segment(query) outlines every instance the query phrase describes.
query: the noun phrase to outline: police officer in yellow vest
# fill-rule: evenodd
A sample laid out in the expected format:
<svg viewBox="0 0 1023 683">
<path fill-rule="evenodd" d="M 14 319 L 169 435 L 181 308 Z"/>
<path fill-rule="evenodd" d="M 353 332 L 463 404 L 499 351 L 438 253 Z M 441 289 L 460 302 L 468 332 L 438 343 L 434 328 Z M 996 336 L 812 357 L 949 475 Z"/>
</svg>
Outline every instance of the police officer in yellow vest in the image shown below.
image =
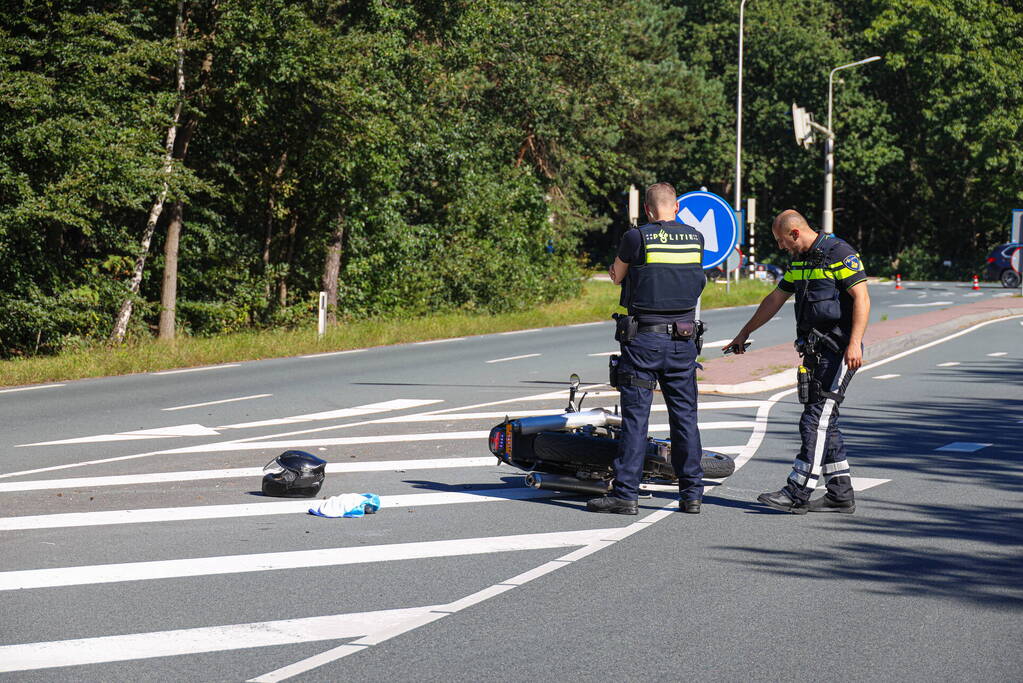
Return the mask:
<svg viewBox="0 0 1023 683">
<path fill-rule="evenodd" d="M 870 303 L 865 274 L 859 256 L 851 246 L 830 234 L 814 232 L 798 212 L 789 209 L 776 216 L 772 232 L 779 246 L 793 256 L 790 267 L 776 289 L 765 298 L 751 318 L 726 348 L 743 354 L 743 344 L 751 333 L 773 318 L 792 293 L 796 294 L 795 308 L 797 332 L 796 348 L 803 360 L 798 370 L 800 401 L 805 405 L 799 423 L 802 444 L 786 484 L 781 490 L 759 495 L 758 500 L 772 508 L 796 514 L 811 512 L 854 513 L 855 505 L 845 447 L 838 425 L 839 408 L 851 378 L 862 363 L 862 341 L 869 315 Z M 827 493 L 813 501 L 809 498 L 821 480 L 826 484 Z"/>
<path fill-rule="evenodd" d="M 614 463 L 615 477 L 612 494 L 587 501 L 589 511 L 637 515 L 639 486 L 646 452 L 649 417 L 654 389 L 659 381 L 669 417 L 672 465 L 679 480 L 680 510 L 692 514 L 699 513 L 703 491 L 702 448 L 697 423 L 696 360 L 699 352 L 701 329 L 695 318 L 695 307 L 707 280 L 702 269 L 703 235 L 676 220 L 678 205 L 674 188 L 669 183 L 657 183 L 646 190 L 645 207 L 650 223 L 626 232 L 609 272 L 614 283 L 623 285 L 620 302 L 629 314 L 617 316 L 616 340 L 622 345 L 616 373 L 622 411 L 622 434 Z"/>
</svg>

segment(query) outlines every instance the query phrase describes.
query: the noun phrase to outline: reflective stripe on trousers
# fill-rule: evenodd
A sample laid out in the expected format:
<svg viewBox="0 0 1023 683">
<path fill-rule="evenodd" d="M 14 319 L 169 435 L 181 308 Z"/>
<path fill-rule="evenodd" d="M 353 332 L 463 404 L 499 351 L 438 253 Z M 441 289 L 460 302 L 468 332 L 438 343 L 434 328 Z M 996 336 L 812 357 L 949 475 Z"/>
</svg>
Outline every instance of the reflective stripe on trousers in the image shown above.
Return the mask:
<svg viewBox="0 0 1023 683">
<path fill-rule="evenodd" d="M 839 405 L 834 399 L 822 397 L 818 400 L 804 405 L 799 424 L 801 446 L 788 479 L 787 487 L 792 497 L 807 501 L 822 478 L 832 498 L 842 500 L 853 498 L 850 470 L 846 457 L 846 451 L 842 435 L 838 427 Z M 824 391 L 835 392 L 844 384 L 848 384 L 855 371 L 849 371 L 844 360 L 844 349 L 838 353 L 826 348 L 815 366 L 807 365 L 814 379 L 819 381 Z"/>
</svg>

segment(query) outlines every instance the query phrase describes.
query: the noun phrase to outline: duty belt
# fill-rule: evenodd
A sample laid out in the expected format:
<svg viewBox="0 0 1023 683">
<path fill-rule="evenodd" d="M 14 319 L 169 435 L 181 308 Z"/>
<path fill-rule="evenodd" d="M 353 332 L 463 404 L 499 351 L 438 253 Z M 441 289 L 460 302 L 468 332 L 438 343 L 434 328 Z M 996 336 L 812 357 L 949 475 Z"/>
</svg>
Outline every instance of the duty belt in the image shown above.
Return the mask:
<svg viewBox="0 0 1023 683">
<path fill-rule="evenodd" d="M 638 327 L 638 333 L 649 333 L 649 332 L 672 335 L 672 325 L 665 323 L 655 324 L 646 325 L 640 324 Z"/>
</svg>

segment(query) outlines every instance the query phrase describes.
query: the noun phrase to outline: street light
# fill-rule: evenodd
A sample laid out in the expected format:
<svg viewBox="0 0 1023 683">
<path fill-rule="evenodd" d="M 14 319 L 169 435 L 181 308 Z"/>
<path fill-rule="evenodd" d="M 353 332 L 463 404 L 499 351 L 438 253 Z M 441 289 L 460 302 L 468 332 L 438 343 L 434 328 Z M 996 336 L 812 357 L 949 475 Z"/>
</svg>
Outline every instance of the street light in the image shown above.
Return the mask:
<svg viewBox="0 0 1023 683">
<path fill-rule="evenodd" d="M 827 133 L 825 144 L 825 190 L 823 220 L 822 219 L 824 233 L 833 233 L 833 205 L 834 161 L 834 142 L 835 138 L 832 120 L 833 102 L 833 80 L 835 72 L 880 60 L 881 56 L 873 56 L 868 58 L 834 68 L 829 75 Z"/>
<path fill-rule="evenodd" d="M 739 23 L 738 58 L 737 109 L 736 141 L 735 181 L 734 204 L 734 210 L 738 213 L 741 207 L 741 154 L 742 132 L 742 91 L 743 57 L 744 17 L 744 6 L 748 0 L 741 0 L 740 6 Z M 728 280 L 728 266 L 726 261 L 725 265 L 726 287 Z M 752 246 L 752 226 L 750 226 L 750 246 Z"/>
</svg>

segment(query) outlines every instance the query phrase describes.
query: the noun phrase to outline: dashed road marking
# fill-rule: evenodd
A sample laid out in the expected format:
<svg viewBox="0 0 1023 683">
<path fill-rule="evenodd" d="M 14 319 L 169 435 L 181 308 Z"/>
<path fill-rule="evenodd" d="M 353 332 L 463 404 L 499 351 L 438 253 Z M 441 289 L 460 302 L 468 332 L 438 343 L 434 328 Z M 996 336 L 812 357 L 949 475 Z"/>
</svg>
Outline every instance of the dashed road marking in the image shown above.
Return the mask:
<svg viewBox="0 0 1023 683">
<path fill-rule="evenodd" d="M 272 397 L 272 394 L 260 394 L 219 400 L 185 405 L 160 409 L 163 411 L 174 411 L 193 408 L 250 400 L 262 398 Z"/>
<path fill-rule="evenodd" d="M 343 355 L 357 353 L 365 351 L 367 349 L 355 349 L 351 350 L 337 351 L 331 352 L 327 352 L 297 356 L 301 359 L 309 359 L 333 356 Z"/>
<path fill-rule="evenodd" d="M 171 375 L 215 370 L 236 367 L 240 364 L 223 364 L 221 365 L 209 366 L 163 371 L 151 373 L 154 375 L 162 376 L 163 375 Z"/>
<path fill-rule="evenodd" d="M 528 329 L 516 330 L 505 332 L 499 333 L 501 336 L 512 335 L 542 331 L 542 328 L 532 328 Z"/>
<path fill-rule="evenodd" d="M 55 384 L 35 385 L 31 386 L 0 390 L 0 393 L 11 393 L 44 389 L 56 388 L 65 386 L 65 384 L 59 383 Z"/>
<path fill-rule="evenodd" d="M 966 453 L 975 452 L 992 445 L 991 443 L 965 442 L 953 442 L 935 449 L 935 451 L 958 452 L 962 452 Z"/>
<path fill-rule="evenodd" d="M 892 308 L 912 307 L 933 307 L 935 306 L 950 305 L 954 303 L 951 301 L 934 301 L 936 302 L 920 303 L 898 304 L 892 305 Z"/>
<path fill-rule="evenodd" d="M 1006 356 L 1008 352 L 994 352 L 992 353 L 988 353 L 987 356 L 992 357 L 999 357 Z"/>
<path fill-rule="evenodd" d="M 886 374 L 882 375 L 872 377 L 875 379 L 883 380 L 897 378 L 901 376 L 900 374 Z"/>
<path fill-rule="evenodd" d="M 517 360 L 541 356 L 541 353 L 532 353 L 530 354 L 526 354 L 515 356 L 496 359 L 485 361 L 485 363 L 490 364 L 509 361 Z"/>
<path fill-rule="evenodd" d="M 957 366 L 961 364 L 960 362 L 952 361 L 949 362 L 939 363 L 937 367 L 952 367 Z"/>
<path fill-rule="evenodd" d="M 418 342 L 413 343 L 416 345 L 425 345 L 445 343 L 464 340 L 466 339 L 463 337 L 455 337 L 457 338 L 452 338 L 433 340 Z"/>
</svg>

